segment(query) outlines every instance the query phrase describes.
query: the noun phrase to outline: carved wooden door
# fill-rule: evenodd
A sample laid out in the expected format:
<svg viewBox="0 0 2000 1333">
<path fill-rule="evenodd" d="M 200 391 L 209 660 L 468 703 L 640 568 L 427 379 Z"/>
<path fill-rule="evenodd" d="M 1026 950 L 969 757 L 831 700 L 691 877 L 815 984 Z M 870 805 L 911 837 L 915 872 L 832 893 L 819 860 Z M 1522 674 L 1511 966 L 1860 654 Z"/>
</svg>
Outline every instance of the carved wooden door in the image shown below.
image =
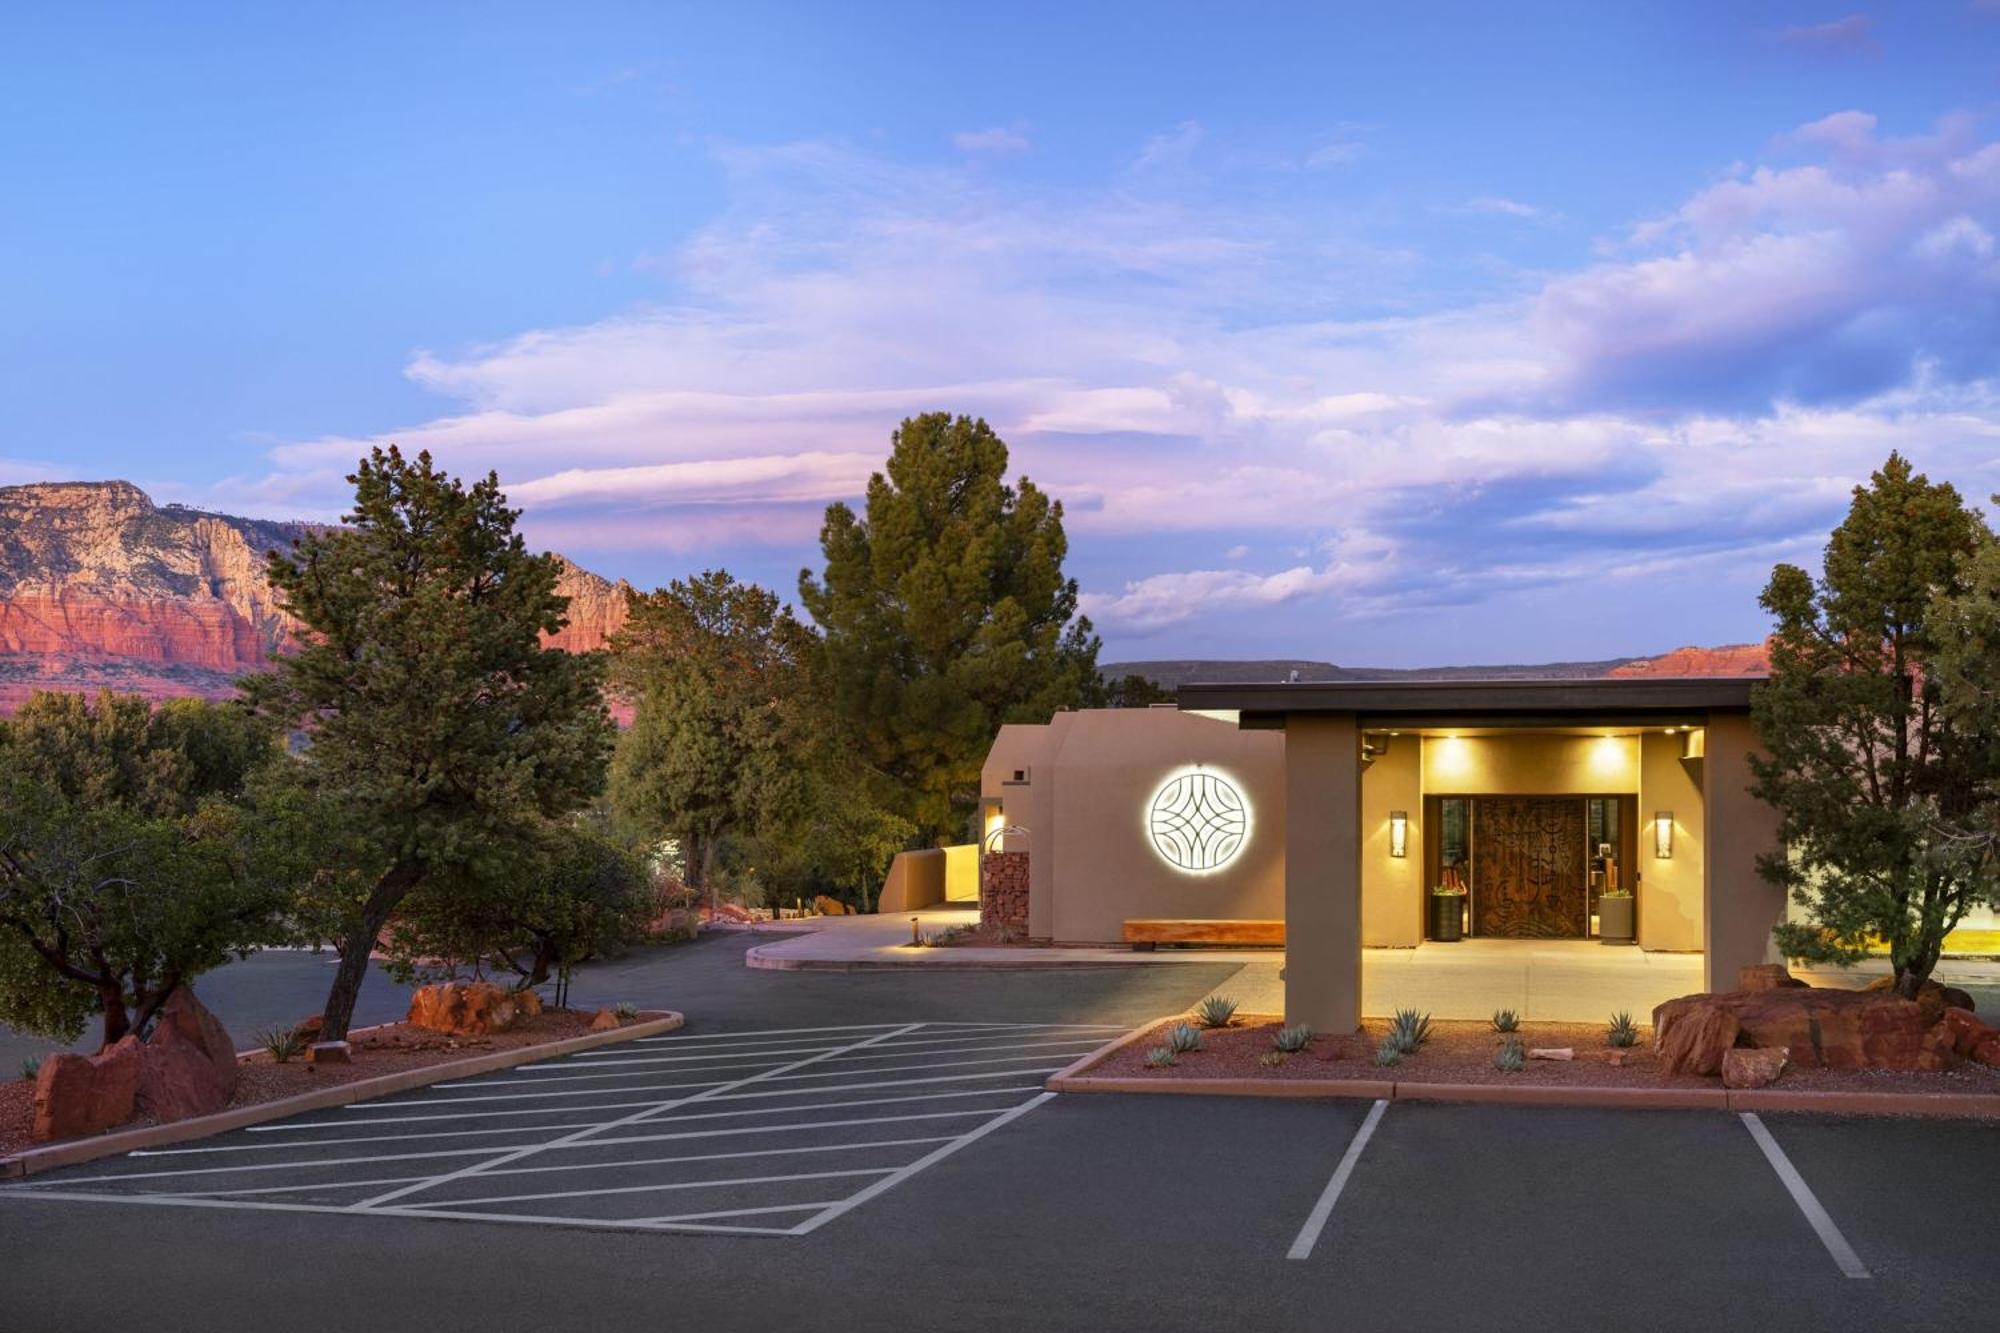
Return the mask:
<svg viewBox="0 0 2000 1333">
<path fill-rule="evenodd" d="M 1520 938 L 1562 938 L 1587 936 L 1587 886 L 1584 801 L 1572 798 L 1481 797 L 1473 803 L 1473 927 L 1475 935 Z"/>
</svg>

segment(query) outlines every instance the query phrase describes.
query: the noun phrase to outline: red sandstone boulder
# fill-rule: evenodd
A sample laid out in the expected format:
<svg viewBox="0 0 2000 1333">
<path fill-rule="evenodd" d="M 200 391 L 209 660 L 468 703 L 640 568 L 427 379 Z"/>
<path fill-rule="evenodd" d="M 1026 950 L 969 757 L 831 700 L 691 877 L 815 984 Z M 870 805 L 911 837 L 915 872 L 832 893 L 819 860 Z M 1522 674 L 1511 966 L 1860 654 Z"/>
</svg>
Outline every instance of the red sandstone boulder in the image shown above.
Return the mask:
<svg viewBox="0 0 2000 1333">
<path fill-rule="evenodd" d="M 171 1026 L 197 1046 L 214 1066 L 217 1079 L 227 1094 L 233 1095 L 238 1075 L 238 1063 L 233 1039 L 218 1018 L 202 1004 L 190 987 L 182 986 L 173 992 L 160 1008 L 152 1040 L 157 1041 L 160 1029 Z"/>
<path fill-rule="evenodd" d="M 1755 1089 L 1767 1086 L 1776 1080 L 1788 1062 L 1785 1050 L 1776 1048 L 1768 1049 L 1743 1048 L 1739 1047 L 1725 1052 L 1721 1067 L 1723 1087 L 1734 1089 Z"/>
<path fill-rule="evenodd" d="M 846 915 L 851 914 L 852 910 L 848 905 L 836 899 L 823 895 L 815 896 L 814 903 L 815 911 L 822 915 Z"/>
<path fill-rule="evenodd" d="M 46 1057 L 41 1064 L 34 1093 L 31 1138 L 38 1143 L 103 1132 L 131 1120 L 136 1113 L 140 1076 L 140 1044 L 135 1036 L 129 1035 L 92 1058 L 65 1052 Z"/>
<path fill-rule="evenodd" d="M 1725 1054 L 1736 1045 L 1739 1033 L 1739 1021 L 1723 1001 L 1731 997 L 1695 995 L 1669 1001 L 1655 1008 L 1653 1015 L 1654 1043 L 1659 1052 L 1663 1072 L 1670 1074 L 1714 1074 L 1720 1072 Z"/>
<path fill-rule="evenodd" d="M 1960 988 L 1943 985 L 1933 980 L 1926 980 L 1920 988 L 1916 1002 L 1920 1006 L 1926 1026 L 1937 1023 L 1948 1006 L 1974 1011 L 1976 1007 L 1970 995 Z M 1893 975 L 1875 979 L 1862 989 L 1863 993 L 1876 993 L 1892 991 L 1896 982 Z"/>
<path fill-rule="evenodd" d="M 1980 1040 L 1971 1053 L 1970 1058 L 1979 1063 L 1991 1067 L 2000 1067 L 2000 1032 L 1994 1032 Z"/>
<path fill-rule="evenodd" d="M 352 1064 L 352 1047 L 347 1040 L 326 1042 L 315 1042 L 308 1048 L 307 1057 L 308 1063 L 316 1065 L 345 1065 Z"/>
<path fill-rule="evenodd" d="M 531 1018 L 539 1016 L 544 1011 L 544 1004 L 539 993 L 531 989 L 525 989 L 514 993 L 513 997 L 516 1005 L 517 1018 Z"/>
<path fill-rule="evenodd" d="M 203 1044 L 180 1025 L 162 1021 L 140 1050 L 138 1108 L 163 1123 L 211 1114 L 228 1106 L 234 1090 L 236 1067 L 232 1059 L 225 1075 Z"/>
<path fill-rule="evenodd" d="M 1962 1058 L 1970 1058 L 1981 1042 L 1989 1035 L 1996 1035 L 1995 1030 L 1977 1019 L 1971 1011 L 1954 1006 L 1945 1009 L 1935 1030 L 1946 1034 L 1953 1054 Z"/>
<path fill-rule="evenodd" d="M 609 1009 L 600 1009 L 595 1013 L 589 1026 L 589 1031 L 605 1031 L 614 1029 L 620 1026 L 620 1022 L 615 1012 Z"/>
<path fill-rule="evenodd" d="M 450 982 L 422 987 L 413 994 L 406 1021 L 412 1026 L 459 1036 L 483 1036 L 510 1028 L 520 1013 L 515 996 L 495 985 L 485 982 Z"/>
</svg>

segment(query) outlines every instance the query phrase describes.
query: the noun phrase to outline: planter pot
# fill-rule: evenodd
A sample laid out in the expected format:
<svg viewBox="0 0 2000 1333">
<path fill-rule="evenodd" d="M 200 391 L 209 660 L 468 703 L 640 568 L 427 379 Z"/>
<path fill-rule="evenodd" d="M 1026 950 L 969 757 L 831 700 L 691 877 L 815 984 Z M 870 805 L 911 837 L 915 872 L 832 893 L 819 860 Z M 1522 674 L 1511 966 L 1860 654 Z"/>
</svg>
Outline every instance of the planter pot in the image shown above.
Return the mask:
<svg viewBox="0 0 2000 1333">
<path fill-rule="evenodd" d="M 1602 942 L 1608 944 L 1630 944 L 1634 942 L 1636 931 L 1636 898 L 1630 895 L 1620 896 L 1601 896 L 1598 902 L 1599 936 Z"/>
<path fill-rule="evenodd" d="M 1430 894 L 1428 932 L 1430 940 L 1437 942 L 1456 942 L 1462 938 L 1463 908 L 1466 899 L 1464 894 Z"/>
</svg>

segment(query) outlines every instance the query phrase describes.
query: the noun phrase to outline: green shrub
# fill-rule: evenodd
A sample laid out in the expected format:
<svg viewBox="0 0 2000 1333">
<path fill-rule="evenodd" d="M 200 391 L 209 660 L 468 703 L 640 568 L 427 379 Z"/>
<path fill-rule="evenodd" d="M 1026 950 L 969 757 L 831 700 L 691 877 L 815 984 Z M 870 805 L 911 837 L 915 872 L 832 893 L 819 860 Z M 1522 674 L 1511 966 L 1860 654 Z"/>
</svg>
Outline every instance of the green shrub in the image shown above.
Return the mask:
<svg viewBox="0 0 2000 1333">
<path fill-rule="evenodd" d="M 1404 1051 L 1394 1033 L 1383 1038 L 1375 1051 L 1373 1059 L 1376 1065 L 1382 1067 L 1392 1067 L 1398 1065 L 1403 1057 Z"/>
<path fill-rule="evenodd" d="M 1515 1010 L 1502 1008 L 1495 1011 L 1490 1021 L 1494 1031 L 1505 1034 L 1517 1032 L 1520 1024 L 1519 1014 Z"/>
<path fill-rule="evenodd" d="M 622 1001 L 615 1005 L 613 1011 L 615 1015 L 621 1022 L 630 1021 L 637 1018 L 640 1012 L 637 1005 L 629 1001 Z"/>
<path fill-rule="evenodd" d="M 1636 1044 L 1638 1037 L 1638 1029 L 1629 1012 L 1621 1010 L 1612 1016 L 1609 1026 L 1607 1038 L 1609 1045 L 1619 1048 L 1628 1048 Z"/>
<path fill-rule="evenodd" d="M 1521 1041 L 1514 1037 L 1509 1037 L 1499 1046 L 1494 1058 L 1494 1066 L 1503 1072 L 1518 1073 L 1525 1069 L 1527 1062 L 1526 1051 Z"/>
<path fill-rule="evenodd" d="M 1176 1055 L 1201 1050 L 1202 1040 L 1200 1030 L 1190 1024 L 1183 1022 L 1174 1025 L 1165 1033 L 1167 1044 Z"/>
<path fill-rule="evenodd" d="M 304 1054 L 306 1044 L 302 1035 L 294 1028 L 271 1028 L 257 1035 L 257 1039 L 262 1048 L 278 1063 L 285 1063 Z"/>
<path fill-rule="evenodd" d="M 1307 1024 L 1299 1024 L 1280 1028 L 1273 1036 L 1273 1046 L 1276 1051 L 1282 1053 L 1295 1053 L 1305 1050 L 1313 1037 L 1313 1030 Z"/>
<path fill-rule="evenodd" d="M 1413 1009 L 1401 1009 L 1396 1012 L 1388 1039 L 1394 1042 L 1402 1054 L 1415 1054 L 1431 1035 L 1431 1020 L 1429 1015 Z"/>
<path fill-rule="evenodd" d="M 1176 1052 L 1169 1046 L 1159 1046 L 1150 1050 L 1146 1057 L 1146 1064 L 1151 1067 L 1162 1068 L 1174 1065 L 1177 1059 Z"/>
<path fill-rule="evenodd" d="M 1202 1000 L 1195 1010 L 1196 1019 L 1204 1027 L 1213 1029 L 1226 1028 L 1232 1022 L 1238 1003 L 1232 999 L 1217 995 L 1211 995 Z"/>
<path fill-rule="evenodd" d="M 38 1077 L 42 1061 L 40 1056 L 24 1058 L 21 1067 L 21 1078 L 27 1081 L 35 1081 Z"/>
</svg>

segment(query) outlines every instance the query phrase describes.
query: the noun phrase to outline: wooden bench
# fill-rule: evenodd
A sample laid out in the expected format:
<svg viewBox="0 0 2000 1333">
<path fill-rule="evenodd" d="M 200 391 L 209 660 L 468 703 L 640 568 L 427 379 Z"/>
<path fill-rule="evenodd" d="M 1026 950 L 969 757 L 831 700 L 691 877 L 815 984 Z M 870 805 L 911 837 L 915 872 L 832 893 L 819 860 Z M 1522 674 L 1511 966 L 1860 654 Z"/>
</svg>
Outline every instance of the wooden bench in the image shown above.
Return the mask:
<svg viewBox="0 0 2000 1333">
<path fill-rule="evenodd" d="M 1245 946 L 1282 946 L 1285 942 L 1285 923 L 1280 920 L 1204 919 L 1126 919 L 1122 925 L 1122 939 L 1136 950 L 1150 950 L 1161 944 L 1183 944 Z"/>
</svg>

